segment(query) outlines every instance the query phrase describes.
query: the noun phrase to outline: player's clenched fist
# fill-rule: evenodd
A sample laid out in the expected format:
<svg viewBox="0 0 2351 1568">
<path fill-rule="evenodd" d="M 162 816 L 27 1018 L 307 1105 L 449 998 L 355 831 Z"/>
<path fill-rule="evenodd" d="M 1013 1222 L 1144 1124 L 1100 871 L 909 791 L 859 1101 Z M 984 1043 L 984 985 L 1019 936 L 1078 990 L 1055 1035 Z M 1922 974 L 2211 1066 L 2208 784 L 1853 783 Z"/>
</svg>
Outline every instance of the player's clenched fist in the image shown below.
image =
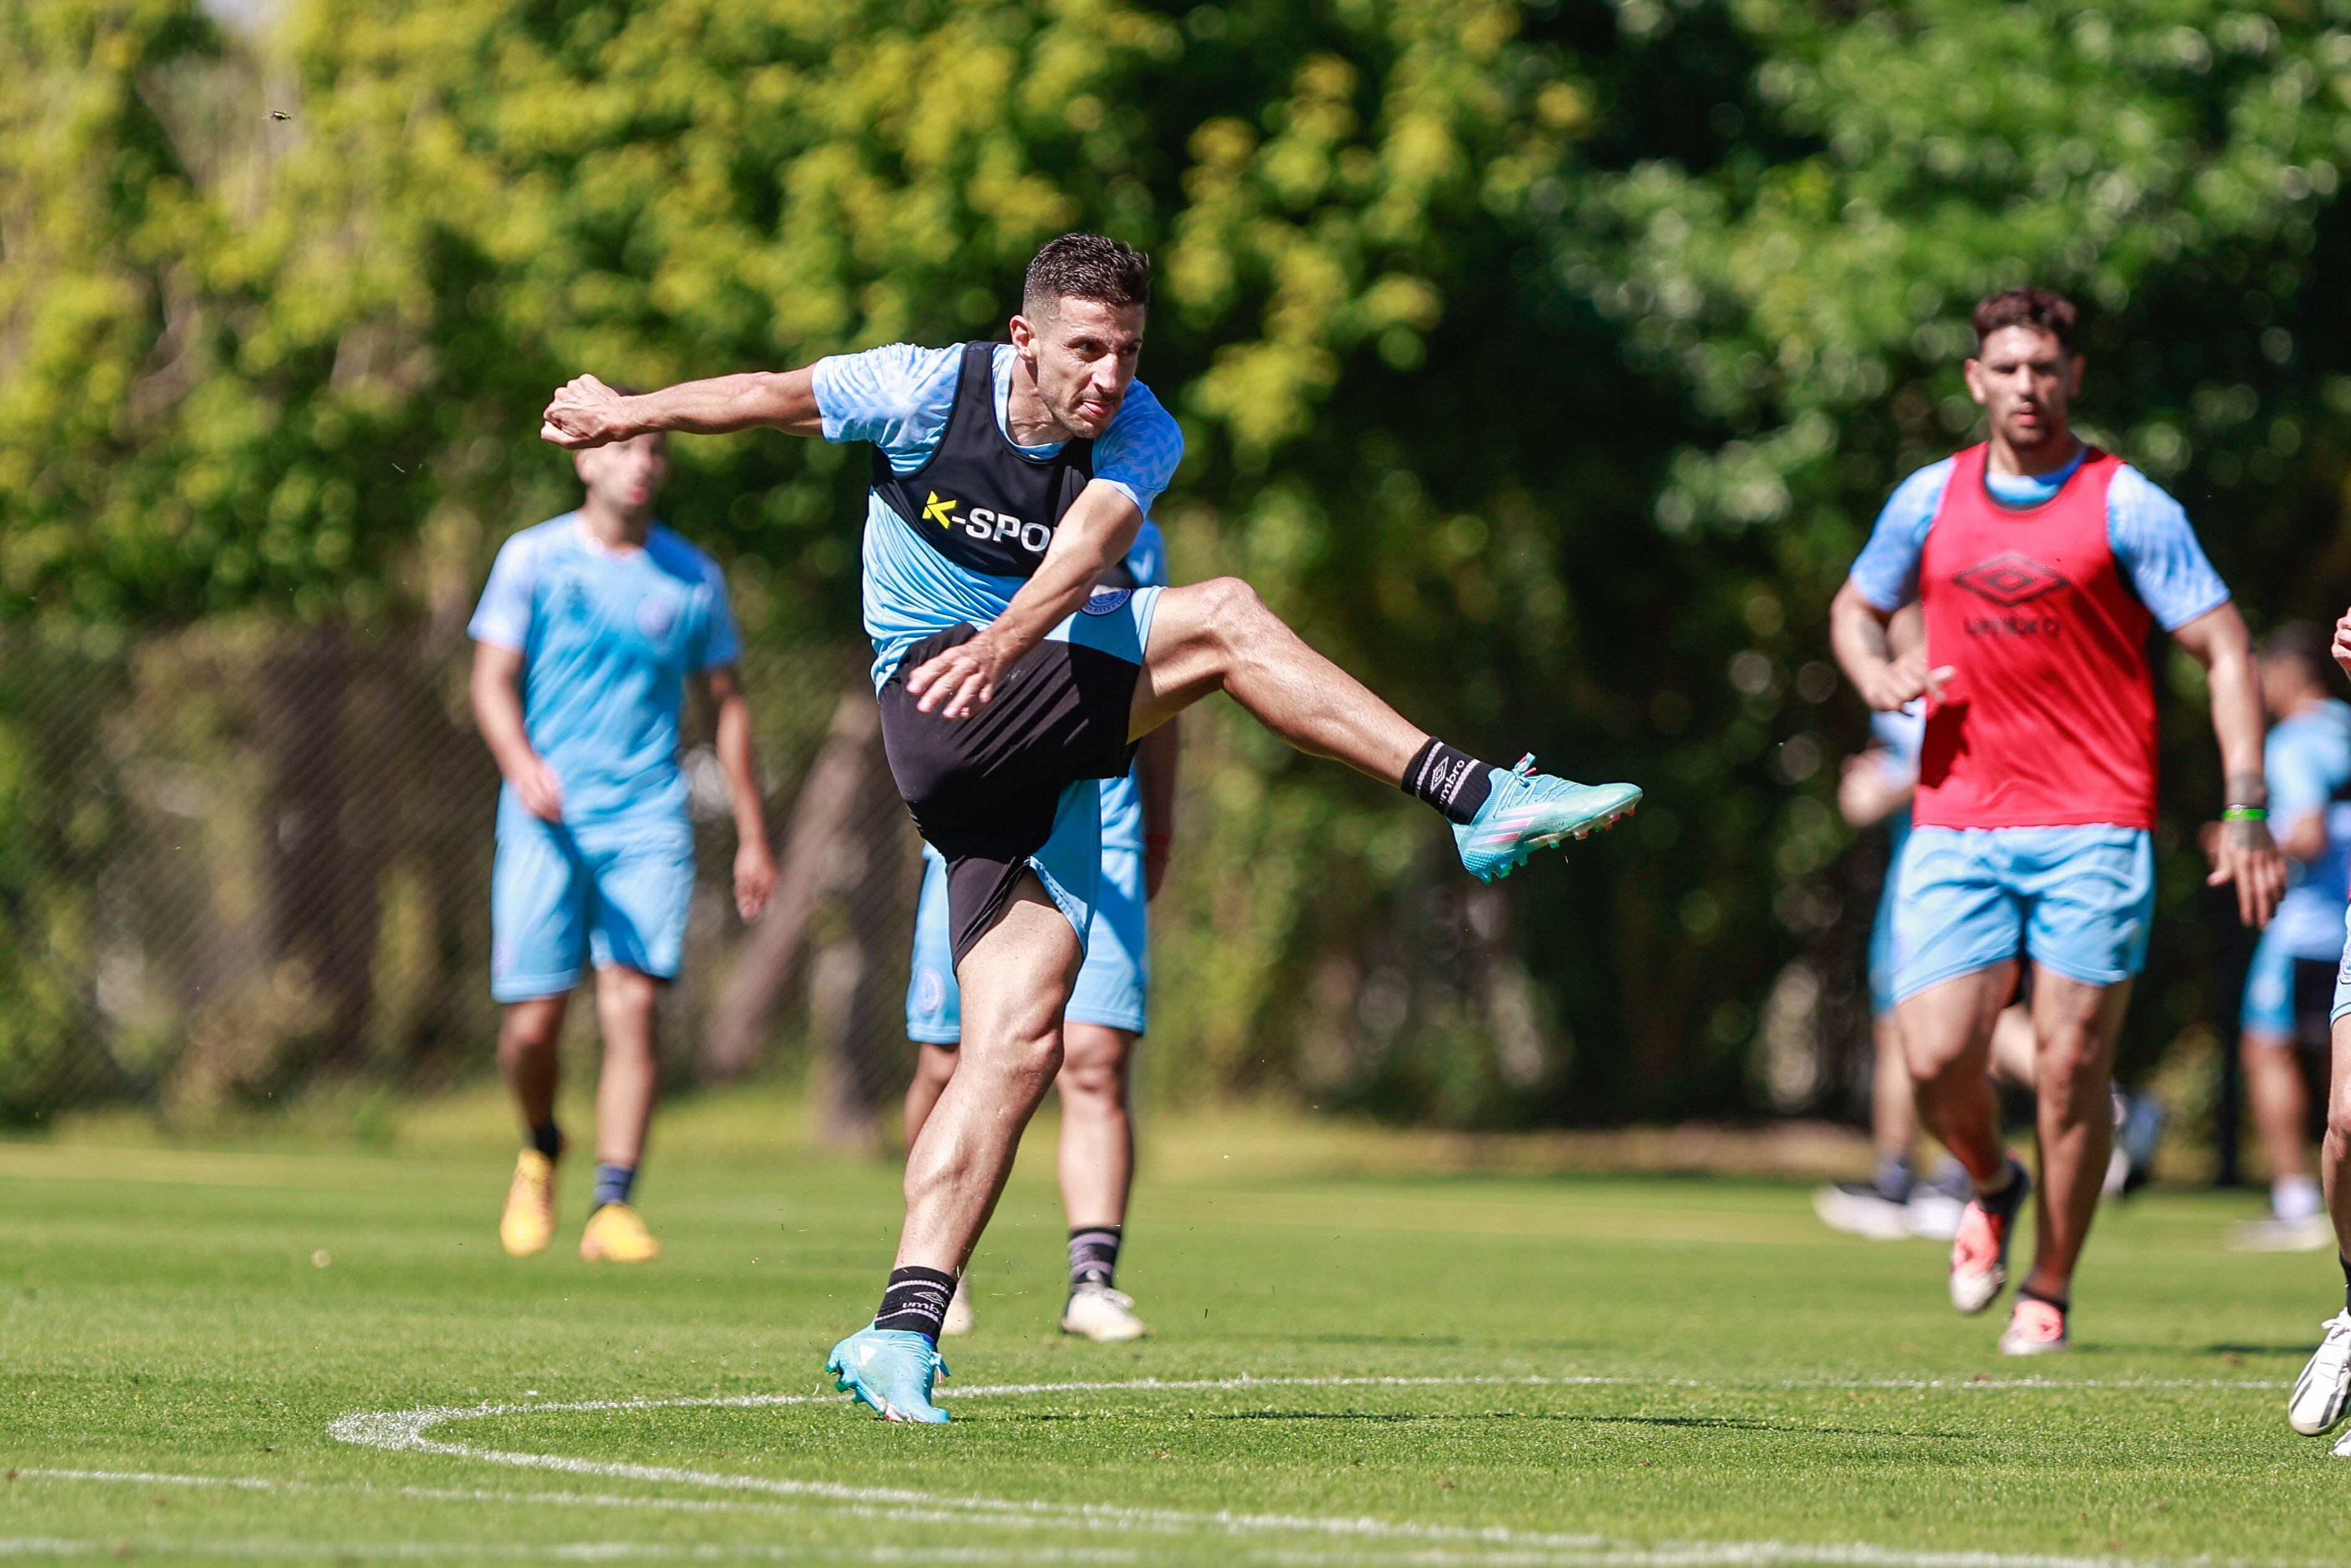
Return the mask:
<svg viewBox="0 0 2351 1568">
<path fill-rule="evenodd" d="M 602 445 L 638 434 L 622 417 L 623 396 L 591 375 L 581 375 L 559 388 L 542 415 L 541 439 L 567 448 L 580 449 Z"/>
<path fill-rule="evenodd" d="M 2347 611 L 2335 625 L 2331 651 L 2335 662 L 2351 674 L 2351 611 Z"/>
</svg>

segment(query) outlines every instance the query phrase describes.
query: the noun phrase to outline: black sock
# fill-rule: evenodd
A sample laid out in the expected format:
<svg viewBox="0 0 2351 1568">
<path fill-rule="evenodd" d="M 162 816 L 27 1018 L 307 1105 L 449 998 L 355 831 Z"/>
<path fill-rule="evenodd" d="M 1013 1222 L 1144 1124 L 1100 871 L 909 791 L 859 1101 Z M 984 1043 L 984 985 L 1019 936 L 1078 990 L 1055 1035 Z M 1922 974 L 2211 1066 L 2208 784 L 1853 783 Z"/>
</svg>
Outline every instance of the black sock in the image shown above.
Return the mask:
<svg viewBox="0 0 2351 1568">
<path fill-rule="evenodd" d="M 563 1136 L 556 1122 L 551 1118 L 544 1124 L 531 1127 L 528 1134 L 530 1146 L 551 1161 L 560 1156 L 564 1145 Z"/>
<path fill-rule="evenodd" d="M 1430 804 L 1455 824 L 1468 824 L 1492 792 L 1488 765 L 1431 737 L 1415 755 L 1399 787 Z"/>
<path fill-rule="evenodd" d="M 2017 1293 L 2019 1298 L 2038 1301 L 2055 1308 L 2063 1314 L 2070 1312 L 2070 1302 L 2025 1287 L 2020 1286 Z"/>
<path fill-rule="evenodd" d="M 955 1290 L 955 1276 L 921 1266 L 893 1269 L 872 1325 L 877 1329 L 907 1331 L 923 1334 L 935 1343 L 940 1336 L 943 1322 Z"/>
<path fill-rule="evenodd" d="M 2013 1217 L 2027 1189 L 2022 1168 L 2011 1160 L 2005 1167 L 2009 1176 L 2008 1183 L 1996 1192 L 1987 1194 L 1978 1193 L 1977 1200 L 1987 1213 L 2005 1218 Z"/>
<path fill-rule="evenodd" d="M 1110 1289 L 1113 1283 L 1122 1238 L 1122 1226 L 1111 1225 L 1071 1229 L 1068 1241 L 1069 1278 L 1072 1290 L 1086 1283 Z"/>
<path fill-rule="evenodd" d="M 2346 1312 L 2351 1313 L 2351 1259 L 2343 1258 L 2338 1252 L 2338 1260 L 2341 1265 L 2346 1280 Z"/>
</svg>

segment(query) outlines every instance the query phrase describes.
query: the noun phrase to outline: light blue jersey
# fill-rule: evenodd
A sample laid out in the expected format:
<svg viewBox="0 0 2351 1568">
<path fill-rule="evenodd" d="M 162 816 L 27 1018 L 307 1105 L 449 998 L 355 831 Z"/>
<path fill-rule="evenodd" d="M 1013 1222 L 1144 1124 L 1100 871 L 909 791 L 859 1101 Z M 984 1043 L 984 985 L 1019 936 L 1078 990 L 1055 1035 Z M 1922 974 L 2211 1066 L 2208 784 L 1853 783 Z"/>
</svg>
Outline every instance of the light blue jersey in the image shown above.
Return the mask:
<svg viewBox="0 0 2351 1568">
<path fill-rule="evenodd" d="M 632 823 L 685 821 L 685 786 L 678 764 L 680 713 L 686 677 L 737 662 L 740 650 L 721 571 L 712 559 L 665 526 L 654 525 L 643 549 L 611 549 L 590 538 L 573 512 L 517 533 L 501 548 L 468 632 L 473 639 L 524 655 L 522 699 L 528 737 L 561 784 L 565 827 L 590 831 Z M 536 822 L 508 786 L 500 792 L 500 833 Z"/>
<path fill-rule="evenodd" d="M 877 653 L 872 675 L 878 689 L 912 643 L 964 622 L 986 627 L 1003 612 L 1026 579 L 978 573 L 960 567 L 927 545 L 879 497 L 870 497 L 862 558 L 864 623 Z M 812 382 L 827 441 L 872 443 L 897 473 L 911 474 L 927 462 L 943 437 L 954 401 L 962 350 L 898 344 L 817 361 Z M 1146 517 L 1175 473 L 1183 453 L 1182 431 L 1145 385 L 1137 380 L 1092 452 L 1093 476 L 1124 494 Z M 992 357 L 997 423 L 1010 441 L 1007 408 L 1017 355 L 1009 345 L 997 345 Z M 1031 457 L 1051 457 L 1063 443 L 1019 447 Z"/>
<path fill-rule="evenodd" d="M 2324 820 L 2328 832 L 2325 848 L 2311 861 L 2289 861 L 2289 887 L 2263 936 L 2297 958 L 2334 961 L 2342 955 L 2347 903 L 2351 903 L 2351 805 L 2341 799 L 2351 788 L 2351 705 L 2327 699 L 2276 724 L 2268 734 L 2264 757 L 2271 822 L 2282 838 L 2300 821 L 2314 814 Z"/>
<path fill-rule="evenodd" d="M 1867 954 L 1867 969 L 1873 1013 L 1882 1015 L 1893 1007 L 1894 915 L 1902 857 L 1912 826 L 1911 808 L 1907 801 L 1883 821 L 1889 840 L 1886 868 Z M 1872 713 L 1870 724 L 1878 762 L 1889 783 L 1898 786 L 1915 785 L 1925 727 L 1924 702 L 1915 702 L 1900 710 Z"/>
<path fill-rule="evenodd" d="M 2107 493 L 2107 538 L 2124 577 L 2165 632 L 2175 631 L 2229 600 L 2229 590 L 2211 568 L 2179 503 L 2126 464 L 2116 470 Z M 1849 575 L 1855 588 L 1876 609 L 1890 613 L 1917 598 L 1917 577 L 1927 536 L 1957 460 L 1948 458 L 1912 474 L 1893 492 Z M 2073 464 L 2043 476 L 1986 475 L 1986 484 L 1999 502 L 2020 507 L 2043 504 L 2053 497 L 2087 455 L 2086 449 Z"/>
</svg>

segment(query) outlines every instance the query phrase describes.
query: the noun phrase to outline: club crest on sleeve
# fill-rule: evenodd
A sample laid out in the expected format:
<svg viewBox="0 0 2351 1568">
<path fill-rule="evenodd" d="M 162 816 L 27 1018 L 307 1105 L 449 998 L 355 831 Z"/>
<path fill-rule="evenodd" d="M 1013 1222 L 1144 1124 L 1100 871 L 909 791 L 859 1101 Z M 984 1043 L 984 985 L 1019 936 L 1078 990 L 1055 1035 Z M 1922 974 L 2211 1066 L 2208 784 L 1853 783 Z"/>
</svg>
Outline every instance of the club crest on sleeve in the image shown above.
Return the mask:
<svg viewBox="0 0 2351 1568">
<path fill-rule="evenodd" d="M 1132 591 L 1127 589 L 1101 590 L 1092 594 L 1081 608 L 1084 613 L 1094 616 L 1102 616 L 1113 613 L 1122 608 L 1132 596 Z"/>
</svg>

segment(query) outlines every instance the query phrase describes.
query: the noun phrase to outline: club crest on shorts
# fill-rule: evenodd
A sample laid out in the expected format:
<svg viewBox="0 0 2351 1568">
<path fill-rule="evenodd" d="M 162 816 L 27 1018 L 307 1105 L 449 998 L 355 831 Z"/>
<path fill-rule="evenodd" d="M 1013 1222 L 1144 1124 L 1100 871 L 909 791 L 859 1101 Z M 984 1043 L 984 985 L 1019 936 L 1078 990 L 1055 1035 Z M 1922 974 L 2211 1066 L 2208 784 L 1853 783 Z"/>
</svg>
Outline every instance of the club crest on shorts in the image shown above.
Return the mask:
<svg viewBox="0 0 2351 1568">
<path fill-rule="evenodd" d="M 1113 613 L 1122 608 L 1133 596 L 1133 591 L 1128 589 L 1100 590 L 1092 595 L 1082 607 L 1082 612 L 1088 615 L 1102 616 Z"/>
</svg>

